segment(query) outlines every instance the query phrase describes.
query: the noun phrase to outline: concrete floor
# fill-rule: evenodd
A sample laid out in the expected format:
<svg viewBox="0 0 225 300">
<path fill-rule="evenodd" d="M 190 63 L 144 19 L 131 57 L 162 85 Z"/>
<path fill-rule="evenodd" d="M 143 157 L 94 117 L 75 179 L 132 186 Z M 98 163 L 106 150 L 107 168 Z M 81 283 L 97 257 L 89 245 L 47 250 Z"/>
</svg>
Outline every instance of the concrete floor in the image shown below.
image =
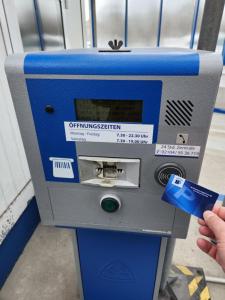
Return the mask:
<svg viewBox="0 0 225 300">
<path fill-rule="evenodd" d="M 73 300 L 79 299 L 77 294 L 72 239 L 73 232 L 69 230 L 46 227 L 40 225 L 35 232 L 25 249 L 0 293 L 0 300 Z M 225 115 L 214 114 L 212 125 L 203 164 L 200 180 L 201 184 L 218 192 L 225 194 L 225 186 L 224 182 L 225 174 Z M 213 276 L 217 276 L 225 278 L 225 275 L 219 266 L 211 259 L 196 248 L 196 239 L 199 235 L 196 217 L 192 219 L 187 240 L 178 240 L 176 246 L 173 261 L 180 264 L 203 267 L 207 275 Z M 225 300 L 225 285 L 208 284 L 213 300 Z"/>
</svg>

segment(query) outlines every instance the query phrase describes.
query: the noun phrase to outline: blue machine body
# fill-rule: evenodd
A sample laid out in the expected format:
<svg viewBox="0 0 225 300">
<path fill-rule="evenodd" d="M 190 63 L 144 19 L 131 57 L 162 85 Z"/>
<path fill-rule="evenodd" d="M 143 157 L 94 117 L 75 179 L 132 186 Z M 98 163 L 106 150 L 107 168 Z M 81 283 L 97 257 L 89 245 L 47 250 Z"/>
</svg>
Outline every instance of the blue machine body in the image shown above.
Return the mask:
<svg viewBox="0 0 225 300">
<path fill-rule="evenodd" d="M 120 51 L 103 50 L 95 48 L 67 51 L 34 53 L 15 56 L 7 59 L 6 69 L 28 160 L 42 223 L 47 225 L 71 228 L 75 231 L 75 252 L 81 283 L 81 300 L 158 300 L 160 286 L 171 264 L 174 242 L 176 238 L 186 238 L 188 229 L 190 216 L 161 199 L 165 187 L 172 173 L 197 183 L 202 164 L 214 102 L 218 89 L 222 66 L 221 56 L 215 53 L 178 49 L 124 49 Z"/>
<path fill-rule="evenodd" d="M 197 76 L 199 72 L 199 56 L 195 53 L 185 52 L 157 53 L 150 55 L 146 52 L 130 54 L 125 52 L 117 55 L 110 53 L 94 53 L 88 54 L 83 51 L 75 54 L 71 53 L 61 54 L 30 54 L 25 57 L 24 68 L 24 74 L 43 75 L 82 75 L 79 79 L 27 78 L 26 82 L 45 176 L 46 180 L 52 182 L 63 182 L 80 183 L 76 151 L 76 143 L 68 143 L 65 138 L 64 121 L 72 122 L 76 121 L 76 113 L 74 103 L 75 99 L 132 100 L 143 100 L 142 124 L 154 124 L 153 143 L 157 143 L 158 128 L 163 84 L 161 80 L 119 80 L 113 79 L 113 76 Z M 147 300 L 153 299 L 157 269 L 162 237 L 134 233 L 78 228 L 76 232 L 84 300 L 138 300 L 136 299 Z M 74 178 L 57 178 L 52 175 L 52 163 L 48 157 L 74 157 L 73 170 Z M 110 80 L 81 79 L 83 75 L 112 76 Z M 42 109 L 50 103 L 54 106 L 54 115 L 49 115 Z"/>
</svg>

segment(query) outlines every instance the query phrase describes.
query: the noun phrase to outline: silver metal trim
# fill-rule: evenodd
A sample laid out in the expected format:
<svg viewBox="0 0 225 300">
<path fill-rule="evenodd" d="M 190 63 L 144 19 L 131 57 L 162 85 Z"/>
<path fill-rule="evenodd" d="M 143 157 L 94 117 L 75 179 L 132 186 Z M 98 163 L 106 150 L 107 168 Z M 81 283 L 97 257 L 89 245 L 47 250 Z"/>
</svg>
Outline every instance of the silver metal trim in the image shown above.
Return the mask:
<svg viewBox="0 0 225 300">
<path fill-rule="evenodd" d="M 164 237 L 163 237 L 161 241 L 160 251 L 159 255 L 158 262 L 157 272 L 155 280 L 155 287 L 153 296 L 153 300 L 158 300 L 160 284 L 163 270 L 165 258 L 166 251 L 168 240 L 168 238 Z"/>
</svg>

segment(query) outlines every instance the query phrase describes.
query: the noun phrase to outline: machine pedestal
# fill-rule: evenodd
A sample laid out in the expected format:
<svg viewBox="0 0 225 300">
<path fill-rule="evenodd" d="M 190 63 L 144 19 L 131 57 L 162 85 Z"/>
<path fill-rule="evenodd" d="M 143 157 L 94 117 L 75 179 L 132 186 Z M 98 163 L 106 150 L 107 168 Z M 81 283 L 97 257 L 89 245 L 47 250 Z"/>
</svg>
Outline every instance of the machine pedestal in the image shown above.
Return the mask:
<svg viewBox="0 0 225 300">
<path fill-rule="evenodd" d="M 144 234 L 125 232 L 89 229 L 79 229 L 75 230 L 75 247 L 76 257 L 79 261 L 78 270 L 80 274 L 81 292 L 84 300 L 126 300 L 138 300 L 136 299 L 147 300 L 156 299 L 154 295 L 158 295 L 159 281 L 160 280 L 166 245 L 165 238 Z"/>
</svg>

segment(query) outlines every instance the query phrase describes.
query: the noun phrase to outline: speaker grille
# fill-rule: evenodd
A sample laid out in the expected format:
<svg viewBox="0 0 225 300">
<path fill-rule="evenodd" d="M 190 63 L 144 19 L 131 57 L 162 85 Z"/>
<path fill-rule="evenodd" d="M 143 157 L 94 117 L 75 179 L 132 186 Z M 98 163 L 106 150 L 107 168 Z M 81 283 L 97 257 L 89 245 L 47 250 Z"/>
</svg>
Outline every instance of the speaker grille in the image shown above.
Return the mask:
<svg viewBox="0 0 225 300">
<path fill-rule="evenodd" d="M 186 126 L 190 126 L 191 124 L 193 111 L 194 109 L 194 104 L 189 100 L 167 100 L 166 108 L 165 121 L 167 125 L 172 126 L 170 125 Z"/>
</svg>

